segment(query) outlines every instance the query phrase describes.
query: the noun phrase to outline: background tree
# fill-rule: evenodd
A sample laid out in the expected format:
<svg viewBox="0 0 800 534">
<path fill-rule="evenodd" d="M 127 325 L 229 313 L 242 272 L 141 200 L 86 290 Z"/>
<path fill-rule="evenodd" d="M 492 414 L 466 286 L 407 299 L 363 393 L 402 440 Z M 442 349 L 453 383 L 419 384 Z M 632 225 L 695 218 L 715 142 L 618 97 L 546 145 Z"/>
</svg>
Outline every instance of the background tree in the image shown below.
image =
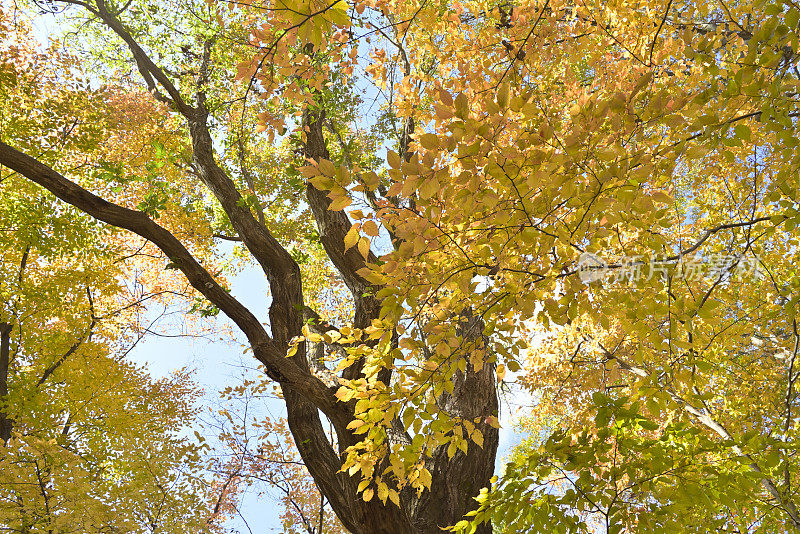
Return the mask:
<svg viewBox="0 0 800 534">
<path fill-rule="evenodd" d="M 275 418 L 263 408 L 264 400 L 275 396 L 276 385 L 260 378 L 253 379 L 244 374 L 240 385 L 226 388 L 222 393 L 225 407 L 211 426 L 221 438 L 222 445 L 216 449 L 220 453 L 213 469 L 225 479 L 230 481 L 230 497 L 227 504 L 233 507 L 243 520 L 248 521 L 248 513 L 236 502 L 246 499 L 248 494 L 256 494 L 259 499 L 270 498 L 276 500 L 281 509 L 280 524 L 284 533 L 333 534 L 346 532 L 305 467 L 294 444 L 285 419 Z"/>
<path fill-rule="evenodd" d="M 160 532 L 167 529 L 202 533 L 218 529 L 222 518 L 212 518 L 213 480 L 204 472 L 203 448 L 181 434 L 195 422 L 197 391 L 186 371 L 158 381 L 123 358 L 148 327 L 144 302 L 168 299 L 164 289 L 135 274 L 150 262 L 141 243 L 134 243 L 74 209 L 55 205 L 52 197 L 26 179 L 4 169 L 0 174 L 0 246 L 4 252 L 0 264 L 0 531 L 30 533 Z M 77 78 L 78 64 L 55 46 L 40 52 L 27 27 L 4 9 L 0 10 L 0 130 L 26 144 L 44 160 L 59 158 L 59 163 L 100 181 L 116 169 L 120 149 L 113 136 L 130 141 L 130 130 L 117 129 L 106 137 L 104 112 L 127 113 L 130 127 L 143 112 L 138 101 L 116 91 L 102 92 L 103 101 Z M 177 294 L 182 284 L 172 286 Z"/>
</svg>

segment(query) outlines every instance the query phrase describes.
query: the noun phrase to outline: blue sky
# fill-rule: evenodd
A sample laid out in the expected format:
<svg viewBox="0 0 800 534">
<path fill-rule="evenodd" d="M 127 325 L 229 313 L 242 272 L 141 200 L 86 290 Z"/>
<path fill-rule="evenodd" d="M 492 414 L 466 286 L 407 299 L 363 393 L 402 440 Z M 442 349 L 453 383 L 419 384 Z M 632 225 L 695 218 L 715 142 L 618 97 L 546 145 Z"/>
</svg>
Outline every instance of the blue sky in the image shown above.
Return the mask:
<svg viewBox="0 0 800 534">
<path fill-rule="evenodd" d="M 205 392 L 203 409 L 213 410 L 219 401 L 218 392 L 226 386 L 234 385 L 240 380 L 242 365 L 253 365 L 257 364 L 250 354 L 243 354 L 242 345 L 220 341 L 214 342 L 189 338 L 172 338 L 150 337 L 141 342 L 129 355 L 136 362 L 147 366 L 154 377 L 163 377 L 181 368 L 188 367 L 196 370 L 195 379 Z M 253 533 L 280 532 L 282 528 L 279 519 L 280 510 L 276 500 L 250 493 L 245 495 L 239 511 L 247 522 L 247 527 L 240 517 L 231 521 L 230 526 L 244 533 L 248 533 L 248 526 Z M 266 280 L 260 269 L 251 266 L 231 279 L 232 294 L 260 318 L 266 318 L 269 302 Z M 501 407 L 501 432 L 496 471 L 498 475 L 503 465 L 502 459 L 512 447 L 520 442 L 523 436 L 515 432 L 512 427 L 517 415 L 517 404 L 524 404 L 525 399 L 518 394 L 511 397 L 512 406 L 507 402 Z M 274 417 L 285 416 L 283 404 L 276 400 L 267 400 L 262 408 Z"/>
</svg>

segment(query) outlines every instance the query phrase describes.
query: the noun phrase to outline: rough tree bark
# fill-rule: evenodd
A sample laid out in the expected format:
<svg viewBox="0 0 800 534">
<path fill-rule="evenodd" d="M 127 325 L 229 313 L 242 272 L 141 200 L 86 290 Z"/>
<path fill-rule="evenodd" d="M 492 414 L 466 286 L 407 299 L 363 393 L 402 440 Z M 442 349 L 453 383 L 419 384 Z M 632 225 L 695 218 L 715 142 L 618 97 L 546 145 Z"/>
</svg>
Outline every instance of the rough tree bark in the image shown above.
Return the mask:
<svg viewBox="0 0 800 534">
<path fill-rule="evenodd" d="M 354 534 L 433 534 L 463 518 L 464 514 L 475 507 L 474 498 L 493 475 L 499 433 L 487 420 L 498 412 L 494 367 L 489 363 L 476 372 L 471 369 L 455 377 L 455 390 L 438 401 L 446 413 L 487 422 L 476 427 L 485 435 L 483 448 L 471 442 L 466 454 L 460 451 L 450 460 L 444 448 L 432 452 L 426 464 L 432 475 L 432 489 L 418 498 L 415 492 L 401 492 L 401 507 L 375 499 L 365 503 L 356 492 L 359 479 L 341 472 L 345 450 L 360 439 L 346 427 L 354 418 L 354 402 L 339 402 L 335 395 L 337 387 L 328 386 L 312 373 L 303 345 L 291 359 L 285 356 L 291 339 L 300 335 L 306 309 L 299 266 L 268 229 L 246 206 L 232 178 L 217 164 L 208 119 L 209 115 L 204 89 L 213 41 L 207 42 L 192 104 L 184 98 L 164 70 L 158 67 L 138 44 L 103 0 L 84 6 L 125 42 L 150 92 L 186 119 L 192 140 L 194 163 L 205 186 L 214 194 L 225 211 L 239 237 L 268 278 L 272 300 L 270 308 L 270 331 L 244 306 L 219 285 L 176 237 L 141 212 L 115 205 L 87 191 L 44 164 L 0 141 L 0 163 L 52 192 L 55 196 L 104 222 L 133 232 L 157 245 L 185 275 L 194 288 L 232 319 L 247 337 L 256 358 L 265 366 L 267 375 L 281 386 L 285 398 L 289 426 L 303 461 L 322 492 L 346 528 Z M 362 328 L 378 317 L 381 303 L 373 295 L 379 290 L 357 273 L 367 263 L 355 249 L 345 250 L 344 237 L 352 224 L 345 212 L 329 210 L 330 200 L 325 192 L 308 185 L 307 194 L 326 253 L 352 292 L 355 309 L 354 325 Z M 304 122 L 307 132 L 304 149 L 306 157 L 316 160 L 329 157 L 318 112 L 306 112 Z M 468 344 L 482 341 L 483 324 L 466 310 L 462 338 Z M 321 411 L 336 430 L 336 446 L 331 444 L 322 424 Z M 344 371 L 343 378 L 356 378 L 363 372 L 357 363 Z M 397 439 L 410 439 L 398 421 Z M 387 384 L 391 378 L 390 369 L 384 369 L 380 376 Z M 480 528 L 480 534 L 491 533 L 491 525 Z"/>
<path fill-rule="evenodd" d="M 13 422 L 5 412 L 2 405 L 7 401 L 8 393 L 8 376 L 10 361 L 10 336 L 12 329 L 12 325 L 5 322 L 0 322 L 0 439 L 6 444 L 10 438 L 13 426 Z"/>
<path fill-rule="evenodd" d="M 441 527 L 458 522 L 475 504 L 473 499 L 483 487 L 487 487 L 492 476 L 499 438 L 499 431 L 486 422 L 477 427 L 485 435 L 483 448 L 471 443 L 466 454 L 460 451 L 450 459 L 444 447 L 434 451 L 426 466 L 432 474 L 432 488 L 418 499 L 414 492 L 401 493 L 402 518 L 392 519 L 379 511 L 386 508 L 378 503 L 363 503 L 373 509 L 366 515 L 373 521 L 366 530 L 350 529 L 354 532 L 415 532 L 426 533 L 441 532 Z M 362 328 L 379 316 L 380 304 L 372 295 L 379 290 L 356 273 L 366 264 L 354 247 L 343 253 L 344 237 L 352 224 L 343 212 L 327 210 L 331 202 L 327 195 L 309 183 L 307 187 L 307 197 L 318 224 L 323 245 L 351 291 L 355 305 L 355 325 Z M 455 387 L 453 393 L 442 397 L 439 402 L 440 408 L 450 414 L 472 420 L 498 414 L 498 406 L 494 365 L 486 364 L 479 372 L 467 371 L 454 377 Z M 328 159 L 329 155 L 323 134 L 324 112 L 306 112 L 303 126 L 306 132 L 305 155 L 310 160 Z M 463 340 L 468 344 L 482 339 L 483 323 L 467 313 L 467 321 L 461 332 Z M 353 372 L 360 373 L 360 368 L 356 365 L 345 371 L 354 377 Z M 491 532 L 491 526 L 484 525 L 477 531 L 482 534 Z M 391 376 L 388 369 L 380 378 L 387 384 Z M 400 519 L 407 519 L 410 524 L 400 527 Z M 354 443 L 347 439 L 347 446 Z"/>
</svg>

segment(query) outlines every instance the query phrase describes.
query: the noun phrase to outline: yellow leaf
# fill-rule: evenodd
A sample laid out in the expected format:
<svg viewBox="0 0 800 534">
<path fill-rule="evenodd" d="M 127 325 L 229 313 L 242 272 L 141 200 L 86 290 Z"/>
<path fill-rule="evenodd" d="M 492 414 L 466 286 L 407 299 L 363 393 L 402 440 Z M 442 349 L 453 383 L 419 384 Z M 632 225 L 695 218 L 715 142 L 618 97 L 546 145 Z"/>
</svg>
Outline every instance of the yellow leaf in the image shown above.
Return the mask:
<svg viewBox="0 0 800 534">
<path fill-rule="evenodd" d="M 305 178 L 310 179 L 319 176 L 320 172 L 318 167 L 313 165 L 308 165 L 301 168 L 300 171 Z"/>
<path fill-rule="evenodd" d="M 389 494 L 389 489 L 388 487 L 385 483 L 381 482 L 378 485 L 378 491 L 377 489 L 378 498 L 385 504 L 386 501 Z"/>
<path fill-rule="evenodd" d="M 458 449 L 458 448 L 455 441 L 451 441 L 449 446 L 447 448 L 447 457 L 451 459 L 452 459 Z"/>
<path fill-rule="evenodd" d="M 320 159 L 319 164 L 319 168 L 321 172 L 325 175 L 329 177 L 333 177 L 336 173 L 336 169 L 333 163 L 326 159 Z"/>
<path fill-rule="evenodd" d="M 380 183 L 380 179 L 375 172 L 369 171 L 371 172 L 364 173 L 361 177 L 361 181 L 371 190 L 377 189 Z"/>
<path fill-rule="evenodd" d="M 473 441 L 480 447 L 483 448 L 484 439 L 483 435 L 480 430 L 476 429 L 475 429 L 471 436 Z"/>
<path fill-rule="evenodd" d="M 434 196 L 440 189 L 440 185 L 436 179 L 432 178 L 423 182 L 419 189 L 419 195 L 421 199 L 425 200 L 430 198 Z"/>
<path fill-rule="evenodd" d="M 387 153 L 387 160 L 391 167 L 395 169 L 399 169 L 401 165 L 401 161 L 399 156 L 396 152 L 389 150 Z"/>
<path fill-rule="evenodd" d="M 498 381 L 502 381 L 505 376 L 506 372 L 506 368 L 503 364 L 499 364 L 496 369 L 497 379 Z"/>
<path fill-rule="evenodd" d="M 434 150 L 438 148 L 439 142 L 438 136 L 433 134 L 427 133 L 420 136 L 420 143 L 425 149 L 430 150 Z"/>
<path fill-rule="evenodd" d="M 674 201 L 672 197 L 662 191 L 654 191 L 651 196 L 654 201 L 670 204 Z"/>
<path fill-rule="evenodd" d="M 348 429 L 353 430 L 359 428 L 365 424 L 365 422 L 361 420 L 352 420 L 347 426 Z"/>
<path fill-rule="evenodd" d="M 497 98 L 497 103 L 500 107 L 504 109 L 507 107 L 509 99 L 509 92 L 510 88 L 508 83 L 502 83 L 498 89 Z"/>
<path fill-rule="evenodd" d="M 376 223 L 372 220 L 368 220 L 363 224 L 362 228 L 365 233 L 370 236 L 375 237 L 379 236 L 379 229 Z"/>
<path fill-rule="evenodd" d="M 362 496 L 364 501 L 368 502 L 372 499 L 374 494 L 374 490 L 371 488 L 367 488 L 364 492 Z"/>
<path fill-rule="evenodd" d="M 469 112 L 469 105 L 467 97 L 464 93 L 460 93 L 456 98 L 454 103 L 456 110 L 456 114 L 459 118 L 464 119 L 468 118 Z"/>
<path fill-rule="evenodd" d="M 431 484 L 432 480 L 432 476 L 429 470 L 422 468 L 419 475 L 419 479 L 423 486 L 429 488 Z"/>
<path fill-rule="evenodd" d="M 358 242 L 358 249 L 361 254 L 364 258 L 368 257 L 370 249 L 370 240 L 363 236 Z"/>
<path fill-rule="evenodd" d="M 449 92 L 448 92 L 440 88 L 439 93 L 439 98 L 440 102 L 446 106 L 451 107 L 453 106 L 453 99 Z"/>
<path fill-rule="evenodd" d="M 735 126 L 734 130 L 737 137 L 745 141 L 749 141 L 751 138 L 751 130 L 748 126 L 743 124 L 740 124 Z"/>
<path fill-rule="evenodd" d="M 450 107 L 446 107 L 436 103 L 434 103 L 434 107 L 436 112 L 437 117 L 441 120 L 445 120 L 450 119 L 453 115 L 452 111 Z"/>
<path fill-rule="evenodd" d="M 354 396 L 355 392 L 351 389 L 345 387 L 341 387 L 336 391 L 336 396 L 340 401 L 345 402 L 351 400 Z"/>
<path fill-rule="evenodd" d="M 358 243 L 360 237 L 359 232 L 359 224 L 354 224 L 347 233 L 344 239 L 345 250 L 348 250 L 354 246 Z"/>
<path fill-rule="evenodd" d="M 328 208 L 329 211 L 339 211 L 345 208 L 351 204 L 351 199 L 346 195 L 342 195 L 331 202 Z"/>
</svg>

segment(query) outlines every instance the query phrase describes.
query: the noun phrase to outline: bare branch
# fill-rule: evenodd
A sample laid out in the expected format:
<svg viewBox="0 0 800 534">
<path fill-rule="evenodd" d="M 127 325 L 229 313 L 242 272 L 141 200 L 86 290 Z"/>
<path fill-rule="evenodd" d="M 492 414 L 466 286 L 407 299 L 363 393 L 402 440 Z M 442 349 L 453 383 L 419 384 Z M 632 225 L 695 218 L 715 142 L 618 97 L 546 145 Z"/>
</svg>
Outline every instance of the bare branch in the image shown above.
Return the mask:
<svg viewBox="0 0 800 534">
<path fill-rule="evenodd" d="M 762 477 L 762 484 L 767 491 L 775 500 L 788 516 L 794 528 L 800 528 L 800 515 L 794 502 L 784 496 L 772 478 L 765 473 L 750 454 L 745 453 L 739 446 L 734 444 L 730 448 L 735 454 L 748 459 L 751 470 Z M 663 391 L 685 411 L 699 421 L 703 426 L 712 431 L 725 440 L 733 442 L 734 438 L 726 428 L 709 413 L 694 406 L 670 386 L 663 384 L 661 380 L 657 379 L 652 382 Z M 622 359 L 598 343 L 598 347 L 602 350 L 607 360 L 616 362 L 620 369 L 631 373 L 644 379 L 651 379 L 651 373 L 645 369 Z M 593 341 L 591 337 L 582 332 L 582 335 L 586 341 Z"/>
</svg>

